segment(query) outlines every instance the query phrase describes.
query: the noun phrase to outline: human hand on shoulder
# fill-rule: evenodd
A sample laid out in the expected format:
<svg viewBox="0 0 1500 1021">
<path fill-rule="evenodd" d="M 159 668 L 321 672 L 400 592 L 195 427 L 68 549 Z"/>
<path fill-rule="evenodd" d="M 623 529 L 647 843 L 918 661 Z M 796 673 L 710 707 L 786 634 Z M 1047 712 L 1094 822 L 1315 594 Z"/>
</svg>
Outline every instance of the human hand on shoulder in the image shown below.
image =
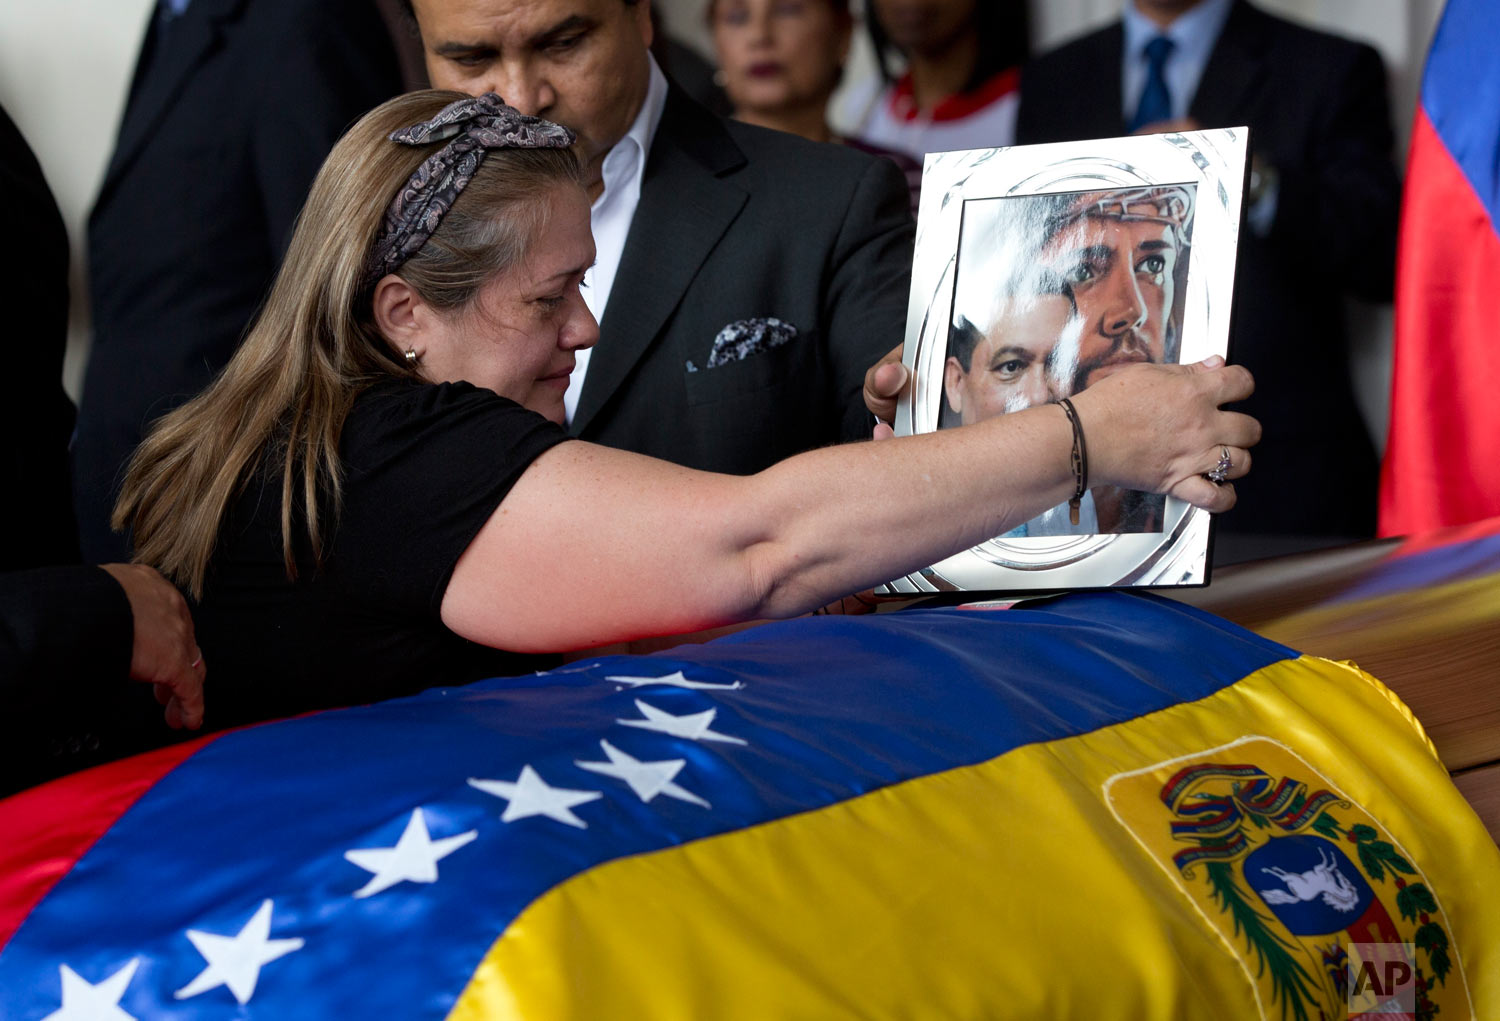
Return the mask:
<svg viewBox="0 0 1500 1021">
<path fill-rule="evenodd" d="M 1226 365 L 1220 357 L 1189 365 L 1135 365 L 1117 372 L 1073 397 L 1088 444 L 1091 484 L 1110 484 L 1129 489 L 1166 493 L 1213 512 L 1231 509 L 1236 499 L 1233 485 L 1212 483 L 1206 476 L 1227 456 L 1230 463 L 1223 473 L 1225 479 L 1241 478 L 1251 469 L 1248 448 L 1258 442 L 1262 428 L 1256 419 L 1242 413 L 1222 410 L 1222 405 L 1246 399 L 1254 390 L 1253 378 L 1242 366 Z"/>
<path fill-rule="evenodd" d="M 138 564 L 106 564 L 100 566 L 123 587 L 130 605 L 133 621 L 133 637 L 130 673 L 132 679 L 153 684 L 155 697 L 165 708 L 165 721 L 174 729 L 202 727 L 204 709 L 203 686 L 206 670 L 201 653 L 196 643 L 193 621 L 187 604 L 181 593 L 152 567 Z"/>
</svg>

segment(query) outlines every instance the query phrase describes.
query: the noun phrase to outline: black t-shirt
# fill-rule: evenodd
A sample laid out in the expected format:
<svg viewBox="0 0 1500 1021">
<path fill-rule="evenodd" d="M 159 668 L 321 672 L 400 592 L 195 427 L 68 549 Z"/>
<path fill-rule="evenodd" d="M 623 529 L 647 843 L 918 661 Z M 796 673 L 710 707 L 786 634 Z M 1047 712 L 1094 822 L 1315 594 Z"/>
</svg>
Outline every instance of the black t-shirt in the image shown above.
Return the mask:
<svg viewBox="0 0 1500 1021">
<path fill-rule="evenodd" d="M 287 580 L 281 528 L 281 464 L 268 464 L 230 507 L 194 618 L 208 670 L 205 690 L 207 723 L 219 727 L 335 706 L 363 703 L 485 677 L 529 672 L 556 663 L 555 657 L 522 656 L 478 645 L 449 632 L 440 619 L 441 600 L 458 559 L 532 460 L 568 436 L 559 426 L 490 391 L 464 383 L 431 385 L 391 379 L 359 395 L 345 423 L 340 446 L 343 468 L 343 506 L 337 518 L 326 508 L 319 517 L 326 536 L 324 562 L 316 567 L 309 556 L 300 514 L 294 532 L 299 565 L 297 581 Z"/>
</svg>

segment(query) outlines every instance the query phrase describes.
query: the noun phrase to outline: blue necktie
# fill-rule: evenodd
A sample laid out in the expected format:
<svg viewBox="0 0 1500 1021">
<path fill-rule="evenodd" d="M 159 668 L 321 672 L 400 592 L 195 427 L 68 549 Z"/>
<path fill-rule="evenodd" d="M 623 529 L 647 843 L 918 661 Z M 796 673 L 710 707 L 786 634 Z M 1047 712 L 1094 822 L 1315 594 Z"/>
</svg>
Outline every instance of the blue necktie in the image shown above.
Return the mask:
<svg viewBox="0 0 1500 1021">
<path fill-rule="evenodd" d="M 1129 131 L 1133 132 L 1147 125 L 1170 119 L 1172 114 L 1171 97 L 1164 76 L 1164 66 L 1175 46 L 1172 40 L 1164 36 L 1157 36 L 1146 44 L 1145 53 L 1149 61 L 1146 81 L 1136 113 L 1129 126 Z"/>
</svg>

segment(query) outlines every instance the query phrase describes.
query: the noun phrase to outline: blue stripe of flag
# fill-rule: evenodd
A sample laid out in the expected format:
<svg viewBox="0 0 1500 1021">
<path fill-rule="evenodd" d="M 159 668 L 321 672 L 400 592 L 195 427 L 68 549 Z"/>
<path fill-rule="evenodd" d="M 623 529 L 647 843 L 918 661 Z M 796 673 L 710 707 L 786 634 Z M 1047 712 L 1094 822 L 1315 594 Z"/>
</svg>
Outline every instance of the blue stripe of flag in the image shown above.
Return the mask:
<svg viewBox="0 0 1500 1021">
<path fill-rule="evenodd" d="M 1448 0 L 1429 52 L 1422 85 L 1422 104 L 1432 124 L 1488 211 L 1492 227 L 1500 224 L 1500 58 L 1500 3 L 1495 0 Z"/>
</svg>

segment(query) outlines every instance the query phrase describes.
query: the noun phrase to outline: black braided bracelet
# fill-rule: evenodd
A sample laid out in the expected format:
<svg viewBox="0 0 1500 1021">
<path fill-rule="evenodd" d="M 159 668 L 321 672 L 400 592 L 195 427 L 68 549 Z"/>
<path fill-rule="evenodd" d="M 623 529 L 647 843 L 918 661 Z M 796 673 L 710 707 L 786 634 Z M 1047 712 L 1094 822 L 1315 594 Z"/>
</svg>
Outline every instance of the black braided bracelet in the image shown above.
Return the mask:
<svg viewBox="0 0 1500 1021">
<path fill-rule="evenodd" d="M 1076 485 L 1075 493 L 1069 502 L 1071 524 L 1075 525 L 1079 524 L 1081 499 L 1087 491 L 1088 465 L 1086 444 L 1080 420 L 1070 398 L 1061 398 L 1059 402 L 1068 418 L 1073 432 L 1073 441 L 1071 455 L 1071 466 L 1074 474 Z"/>
</svg>

